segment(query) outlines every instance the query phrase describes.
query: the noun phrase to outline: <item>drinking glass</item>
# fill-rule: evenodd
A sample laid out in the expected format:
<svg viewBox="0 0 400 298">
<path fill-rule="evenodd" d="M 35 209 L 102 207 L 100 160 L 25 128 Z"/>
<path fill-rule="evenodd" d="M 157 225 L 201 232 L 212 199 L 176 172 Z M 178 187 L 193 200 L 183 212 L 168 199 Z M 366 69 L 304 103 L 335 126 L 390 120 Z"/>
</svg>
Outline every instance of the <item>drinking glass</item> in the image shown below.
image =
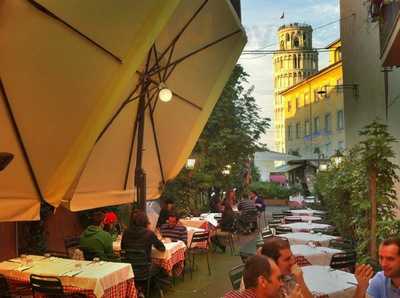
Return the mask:
<svg viewBox="0 0 400 298">
<path fill-rule="evenodd" d="M 21 264 L 25 265 L 27 262 L 27 255 L 25 254 L 21 254 L 20 256 Z"/>
<path fill-rule="evenodd" d="M 94 257 L 93 260 L 94 263 L 96 263 L 100 262 L 100 258 L 98 257 Z"/>
</svg>

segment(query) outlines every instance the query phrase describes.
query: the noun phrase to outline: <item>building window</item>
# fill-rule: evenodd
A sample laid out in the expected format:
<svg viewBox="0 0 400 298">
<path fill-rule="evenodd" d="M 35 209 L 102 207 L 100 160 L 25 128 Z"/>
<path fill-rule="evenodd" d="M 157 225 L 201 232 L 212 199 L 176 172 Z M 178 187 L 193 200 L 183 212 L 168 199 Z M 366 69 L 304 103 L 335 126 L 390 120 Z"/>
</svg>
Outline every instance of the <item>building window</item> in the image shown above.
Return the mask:
<svg viewBox="0 0 400 298">
<path fill-rule="evenodd" d="M 340 151 L 343 151 L 345 149 L 344 146 L 344 142 L 343 141 L 339 141 L 338 143 L 338 147 L 336 148 Z"/>
<path fill-rule="evenodd" d="M 313 127 L 314 129 L 314 133 L 318 133 L 320 129 L 320 120 L 319 116 L 318 116 L 314 118 L 314 123 Z"/>
<path fill-rule="evenodd" d="M 288 100 L 287 105 L 288 112 L 290 112 L 292 107 L 291 102 L 291 100 Z"/>
<path fill-rule="evenodd" d="M 296 138 L 299 139 L 301 134 L 301 126 L 299 121 L 297 124 L 296 122 Z"/>
<path fill-rule="evenodd" d="M 295 48 L 299 47 L 299 39 L 300 38 L 296 37 L 295 36 L 294 40 L 293 44 L 294 42 L 294 47 L 297 47 Z"/>
<path fill-rule="evenodd" d="M 344 129 L 344 115 L 343 110 L 339 110 L 337 113 L 337 128 L 338 130 L 343 129 Z"/>
<path fill-rule="evenodd" d="M 288 139 L 291 140 L 292 138 L 292 125 L 288 125 Z"/>
<path fill-rule="evenodd" d="M 327 143 L 326 145 L 325 143 L 325 156 L 330 156 L 331 154 L 331 143 Z"/>
<path fill-rule="evenodd" d="M 326 115 L 325 113 L 325 132 L 330 132 L 332 128 L 331 127 L 331 113 L 327 113 Z"/>
<path fill-rule="evenodd" d="M 300 98 L 298 97 L 296 97 L 296 107 L 297 109 L 300 108 Z"/>
<path fill-rule="evenodd" d="M 310 120 L 305 120 L 305 135 L 307 136 L 311 134 Z"/>
</svg>

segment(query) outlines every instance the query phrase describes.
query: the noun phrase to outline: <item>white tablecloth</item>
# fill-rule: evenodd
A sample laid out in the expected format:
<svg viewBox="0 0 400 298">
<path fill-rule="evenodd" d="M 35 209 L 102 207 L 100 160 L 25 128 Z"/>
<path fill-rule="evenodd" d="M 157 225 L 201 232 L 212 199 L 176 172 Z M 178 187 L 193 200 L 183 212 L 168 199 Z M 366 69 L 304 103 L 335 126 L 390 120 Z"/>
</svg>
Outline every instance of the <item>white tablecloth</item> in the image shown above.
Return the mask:
<svg viewBox="0 0 400 298">
<path fill-rule="evenodd" d="M 297 222 L 295 223 L 283 224 L 279 226 L 286 227 L 288 227 L 292 229 L 293 232 L 308 232 L 314 229 L 328 229 L 332 227 L 331 225 L 325 224 L 314 223 L 302 222 Z"/>
<path fill-rule="evenodd" d="M 297 233 L 293 233 L 281 234 L 278 236 L 282 237 L 287 238 L 289 241 L 291 245 L 298 244 L 306 244 L 311 241 L 315 242 L 319 242 L 321 246 L 327 247 L 329 244 L 330 240 L 334 239 L 338 239 L 338 237 L 329 235 L 321 234 L 317 234 L 307 233 L 295 232 Z"/>
<path fill-rule="evenodd" d="M 321 217 L 305 215 L 298 216 L 292 215 L 294 216 L 285 216 L 285 219 L 299 220 L 300 221 L 305 222 L 321 220 Z"/>
<path fill-rule="evenodd" d="M 346 272 L 338 270 L 333 270 L 327 266 L 307 266 L 302 268 L 304 275 L 304 279 L 307 286 L 313 294 L 322 294 L 329 295 L 330 298 L 349 298 L 353 297 L 356 289 L 356 280 L 353 274 Z"/>
<path fill-rule="evenodd" d="M 88 261 L 82 261 L 52 257 L 48 258 L 41 256 L 32 256 L 27 257 L 30 261 L 29 265 L 23 267 L 19 258 L 6 261 L 0 263 L 0 273 L 6 276 L 16 276 L 28 278 L 30 274 L 46 275 L 59 277 L 64 286 L 71 286 L 91 290 L 98 297 L 103 296 L 105 290 L 134 277 L 131 265 L 124 263 L 105 262 L 103 261 L 95 263 Z M 21 272 L 21 269 L 30 268 Z M 76 268 L 77 264 L 81 266 Z M 77 274 L 76 276 L 71 276 Z"/>
<path fill-rule="evenodd" d="M 310 264 L 314 265 L 318 265 L 329 266 L 331 259 L 333 254 L 343 252 L 343 251 L 336 249 L 325 247 L 311 247 L 308 245 L 300 245 L 294 244 L 296 245 L 291 245 L 291 249 L 292 253 L 296 256 L 303 256 Z"/>
<path fill-rule="evenodd" d="M 309 209 L 293 209 L 295 210 L 290 210 L 293 215 L 298 215 L 296 216 L 303 215 L 308 215 L 312 216 L 313 215 L 323 214 L 327 213 L 324 211 Z"/>
<path fill-rule="evenodd" d="M 208 221 L 206 219 L 198 217 L 193 217 L 189 219 L 180 219 L 180 223 L 185 226 L 188 227 L 202 228 L 206 229 L 208 225 Z"/>
</svg>

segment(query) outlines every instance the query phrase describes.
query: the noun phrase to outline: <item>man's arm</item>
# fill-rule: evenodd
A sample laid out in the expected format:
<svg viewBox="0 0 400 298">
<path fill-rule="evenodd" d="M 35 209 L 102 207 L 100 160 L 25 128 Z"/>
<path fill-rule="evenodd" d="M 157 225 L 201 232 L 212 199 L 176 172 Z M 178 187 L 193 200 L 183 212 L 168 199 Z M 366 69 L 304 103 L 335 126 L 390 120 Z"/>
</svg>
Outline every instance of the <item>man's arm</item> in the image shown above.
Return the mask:
<svg viewBox="0 0 400 298">
<path fill-rule="evenodd" d="M 314 297 L 310 291 L 305 283 L 304 279 L 303 272 L 300 267 L 296 264 L 294 265 L 293 265 L 291 269 L 292 273 L 295 277 L 297 283 L 299 287 L 303 298 L 312 298 Z"/>
<path fill-rule="evenodd" d="M 373 275 L 373 270 L 371 266 L 367 264 L 356 265 L 355 275 L 358 284 L 356 290 L 356 292 L 353 298 L 365 298 L 369 284 L 369 282 Z"/>
</svg>

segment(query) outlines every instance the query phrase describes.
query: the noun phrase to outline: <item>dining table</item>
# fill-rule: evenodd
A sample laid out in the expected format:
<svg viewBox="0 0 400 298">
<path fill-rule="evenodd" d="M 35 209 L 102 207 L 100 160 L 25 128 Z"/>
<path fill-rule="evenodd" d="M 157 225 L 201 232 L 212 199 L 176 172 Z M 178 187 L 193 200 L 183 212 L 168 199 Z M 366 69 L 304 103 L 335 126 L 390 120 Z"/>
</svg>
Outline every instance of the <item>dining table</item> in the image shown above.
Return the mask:
<svg viewBox="0 0 400 298">
<path fill-rule="evenodd" d="M 122 263 L 101 261 L 87 261 L 68 259 L 49 256 L 29 255 L 7 260 L 0 263 L 0 274 L 4 275 L 8 282 L 12 286 L 20 286 L 29 287 L 30 274 L 58 277 L 63 285 L 63 289 L 66 294 L 83 294 L 90 298 L 98 297 L 109 298 L 119 298 L 136 297 L 137 293 L 134 281 L 134 274 L 131 265 L 126 263 Z"/>
<path fill-rule="evenodd" d="M 294 222 L 296 223 L 292 223 L 282 224 L 278 226 L 289 228 L 293 231 L 291 232 L 309 232 L 315 229 L 322 230 L 328 230 L 332 228 L 332 226 L 328 224 L 315 223 L 311 222 Z"/>
<path fill-rule="evenodd" d="M 292 233 L 280 234 L 279 237 L 282 237 L 288 239 L 291 245 L 294 244 L 306 244 L 312 242 L 316 244 L 317 246 L 321 246 L 328 247 L 330 243 L 330 241 L 335 239 L 339 239 L 339 237 L 335 236 L 328 235 L 321 233 L 311 233 L 299 232 L 296 232 Z"/>
<path fill-rule="evenodd" d="M 316 265 L 320 265 L 329 266 L 332 256 L 337 253 L 342 253 L 342 250 L 326 247 L 321 247 L 312 245 L 298 244 L 290 245 L 290 248 L 294 256 L 295 256 L 296 262 L 299 266 Z M 257 239 L 253 239 L 255 240 L 250 241 L 244 245 L 240 248 L 240 255 L 244 255 L 248 257 L 256 254 L 257 248 Z"/>
<path fill-rule="evenodd" d="M 354 274 L 347 272 L 339 270 L 334 270 L 328 266 L 311 265 L 313 266 L 308 266 L 302 267 L 304 279 L 307 286 L 313 295 L 314 297 L 345 298 L 352 298 L 355 293 L 357 285 L 357 281 Z"/>
</svg>

